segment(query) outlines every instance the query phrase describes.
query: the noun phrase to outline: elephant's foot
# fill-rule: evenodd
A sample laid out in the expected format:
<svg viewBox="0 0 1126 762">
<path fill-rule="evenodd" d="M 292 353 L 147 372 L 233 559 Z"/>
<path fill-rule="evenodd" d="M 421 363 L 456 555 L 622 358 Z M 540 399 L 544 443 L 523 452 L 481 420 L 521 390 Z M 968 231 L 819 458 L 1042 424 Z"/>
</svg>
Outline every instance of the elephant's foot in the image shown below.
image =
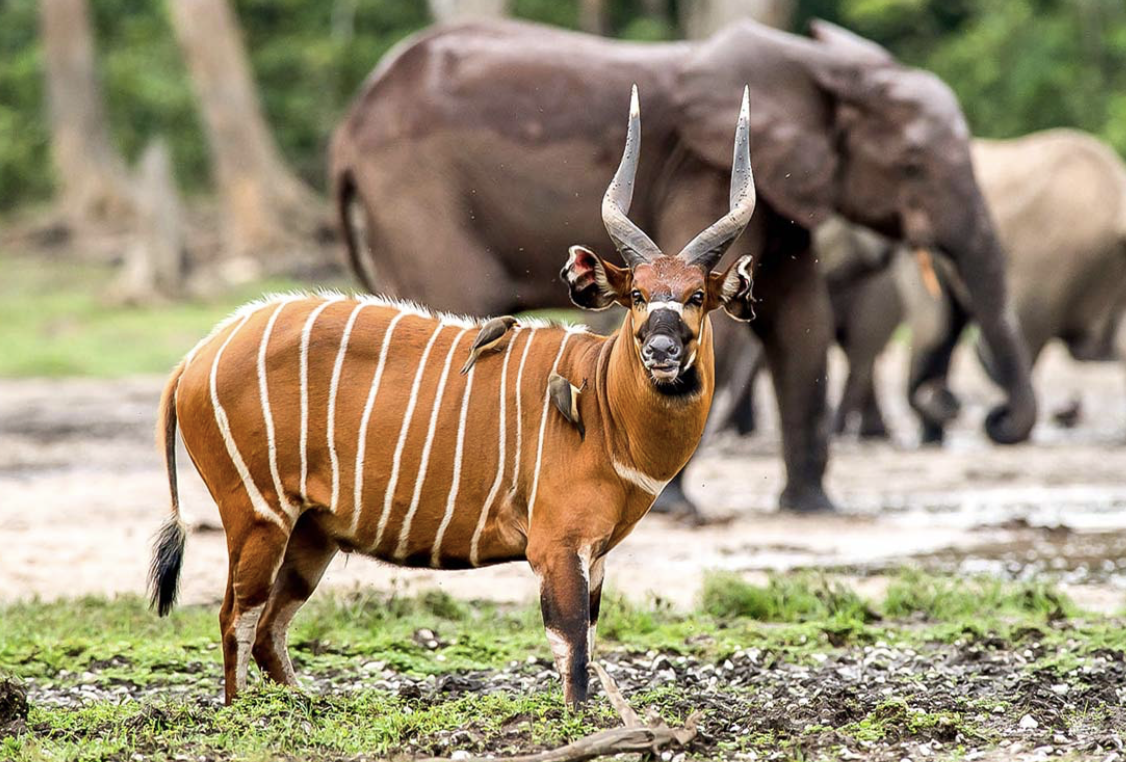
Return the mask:
<svg viewBox="0 0 1126 762">
<path fill-rule="evenodd" d="M 939 447 L 943 445 L 945 436 L 945 429 L 943 425 L 924 420 L 921 425 L 920 440 L 920 445 L 926 447 Z"/>
<path fill-rule="evenodd" d="M 652 513 L 665 515 L 691 525 L 699 525 L 705 523 L 705 519 L 695 504 L 684 492 L 679 479 L 669 482 L 658 496 L 650 509 Z"/>
<path fill-rule="evenodd" d="M 859 432 L 859 438 L 867 440 L 886 440 L 890 438 L 889 432 L 882 418 L 873 418 L 869 416 L 864 416 L 861 421 Z"/>
<path fill-rule="evenodd" d="M 782 492 L 779 499 L 779 511 L 801 514 L 831 513 L 837 511 L 835 506 L 820 484 L 796 484 L 790 483 Z"/>
<path fill-rule="evenodd" d="M 756 415 L 753 406 L 748 404 L 731 416 L 731 420 L 735 429 L 739 436 L 747 436 L 755 432 L 757 426 Z"/>
</svg>

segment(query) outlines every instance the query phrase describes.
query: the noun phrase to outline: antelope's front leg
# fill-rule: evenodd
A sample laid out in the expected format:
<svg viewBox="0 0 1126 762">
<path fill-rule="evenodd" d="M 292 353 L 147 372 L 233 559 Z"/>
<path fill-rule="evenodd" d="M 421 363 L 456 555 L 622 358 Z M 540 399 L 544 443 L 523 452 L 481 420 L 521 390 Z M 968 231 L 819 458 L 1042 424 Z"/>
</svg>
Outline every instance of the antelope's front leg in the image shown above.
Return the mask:
<svg viewBox="0 0 1126 762">
<path fill-rule="evenodd" d="M 588 554 L 559 549 L 543 559 L 531 564 L 540 580 L 542 614 L 547 638 L 552 650 L 556 667 L 562 679 L 565 701 L 576 710 L 587 698 L 588 684 L 589 641 L 591 634 L 590 603 L 590 560 Z"/>
</svg>

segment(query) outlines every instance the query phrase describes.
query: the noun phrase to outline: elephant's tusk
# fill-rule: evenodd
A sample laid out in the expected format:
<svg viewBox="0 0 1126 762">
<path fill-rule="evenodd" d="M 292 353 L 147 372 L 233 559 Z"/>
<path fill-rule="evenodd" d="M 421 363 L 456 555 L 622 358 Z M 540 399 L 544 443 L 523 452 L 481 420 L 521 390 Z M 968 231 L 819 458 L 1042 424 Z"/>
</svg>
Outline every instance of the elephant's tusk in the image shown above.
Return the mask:
<svg viewBox="0 0 1126 762">
<path fill-rule="evenodd" d="M 915 257 L 925 286 L 930 295 L 936 300 L 942 298 L 942 290 L 934 268 L 933 258 L 929 250 L 923 247 L 915 248 Z"/>
</svg>

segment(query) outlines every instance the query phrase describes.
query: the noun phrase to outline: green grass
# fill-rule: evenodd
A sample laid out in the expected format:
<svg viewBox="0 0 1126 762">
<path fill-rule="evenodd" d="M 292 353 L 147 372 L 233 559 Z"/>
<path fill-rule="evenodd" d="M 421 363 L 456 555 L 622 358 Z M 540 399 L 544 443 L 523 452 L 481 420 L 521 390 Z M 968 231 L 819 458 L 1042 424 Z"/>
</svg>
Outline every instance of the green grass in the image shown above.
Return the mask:
<svg viewBox="0 0 1126 762">
<path fill-rule="evenodd" d="M 302 284 L 292 280 L 276 279 L 248 283 L 205 300 L 198 299 L 148 306 L 118 305 L 106 300 L 116 273 L 112 267 L 69 260 L 39 259 L 0 252 L 0 378 L 87 376 L 113 378 L 142 373 L 167 373 L 192 346 L 235 308 L 266 293 L 339 284 Z M 539 310 L 528 315 L 572 323 L 581 316 L 574 310 Z"/>
<path fill-rule="evenodd" d="M 211 327 L 239 305 L 270 291 L 283 291 L 299 286 L 294 281 L 274 280 L 246 284 L 207 301 L 196 300 L 148 307 L 113 305 L 104 298 L 115 275 L 112 267 L 71 261 L 40 261 L 29 257 L 0 254 L 0 377 L 61 376 L 118 377 L 135 373 L 166 373 Z"/>
<path fill-rule="evenodd" d="M 503 755 L 557 745 L 618 721 L 602 698 L 577 714 L 565 710 L 554 676 L 545 691 L 408 696 L 370 686 L 378 673 L 354 685 L 371 668 L 419 678 L 502 668 L 515 662 L 532 676 L 548 668 L 550 658 L 537 607 L 462 602 L 437 591 L 407 598 L 381 594 L 317 595 L 297 617 L 289 638 L 298 674 L 338 687 L 309 695 L 275 688 L 252 676 L 253 689 L 228 709 L 213 704 L 220 689 L 221 663 L 214 606 L 186 606 L 159 620 L 138 597 L 17 603 L 0 607 L 0 672 L 31 682 L 40 690 L 89 684 L 105 689 L 125 685 L 152 692 L 140 701 L 92 701 L 74 709 L 33 701 L 27 734 L 0 741 L 0 760 L 128 760 L 136 753 L 147 759 L 266 759 L 279 755 L 303 759 L 338 759 L 363 754 L 445 754 L 466 746 Z M 1035 641 L 1039 655 L 1025 669 L 1055 671 L 1062 679 L 1099 648 L 1126 652 L 1126 634 L 1119 620 L 1087 616 L 1051 587 L 903 573 L 896 575 L 882 599 L 869 601 L 825 574 L 795 573 L 753 586 L 728 573 L 709 576 L 695 611 L 676 611 L 660 601 L 631 602 L 609 594 L 599 629 L 599 652 L 684 654 L 714 665 L 752 648 L 763 668 L 787 664 L 815 667 L 826 655 L 877 644 L 922 650 L 978 640 L 1021 649 Z M 996 739 L 973 719 L 990 715 L 988 702 L 933 711 L 895 693 L 833 729 L 814 722 L 800 731 L 766 730 L 718 740 L 702 758 L 723 752 L 785 748 L 799 755 L 812 738 L 832 744 L 960 734 L 990 744 Z M 630 695 L 637 708 L 656 707 L 671 722 L 679 722 L 696 699 L 675 683 Z M 433 650 L 412 636 L 422 628 L 435 632 L 440 646 Z M 733 697 L 752 709 L 763 701 L 751 691 Z"/>
</svg>

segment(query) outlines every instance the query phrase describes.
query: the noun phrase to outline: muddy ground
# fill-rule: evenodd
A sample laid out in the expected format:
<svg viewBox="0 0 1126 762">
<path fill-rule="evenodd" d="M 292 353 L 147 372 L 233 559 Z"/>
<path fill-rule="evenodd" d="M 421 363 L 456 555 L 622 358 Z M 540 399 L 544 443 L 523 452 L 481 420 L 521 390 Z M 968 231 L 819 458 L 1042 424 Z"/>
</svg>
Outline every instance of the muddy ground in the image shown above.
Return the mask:
<svg viewBox="0 0 1126 762">
<path fill-rule="evenodd" d="M 760 381 L 761 432 L 746 440 L 721 435 L 707 443 L 689 469 L 689 491 L 716 524 L 692 529 L 662 517 L 650 516 L 608 561 L 609 584 L 631 596 L 654 594 L 680 605 L 691 604 L 706 569 L 729 569 L 753 576 L 796 567 L 841 568 L 857 576 L 860 588 L 881 585 L 880 571 L 907 564 L 965 572 L 987 572 L 1017 578 L 1043 574 L 1060 581 L 1080 605 L 1103 611 L 1120 611 L 1126 598 L 1126 380 L 1118 364 L 1075 364 L 1055 346 L 1041 360 L 1036 379 L 1042 395 L 1042 421 L 1031 444 L 1004 448 L 989 445 L 979 427 L 990 402 L 998 399 L 967 350 L 957 357 L 954 382 L 966 406 L 944 449 L 921 449 L 902 392 L 903 351 L 900 346 L 881 362 L 881 386 L 895 441 L 876 445 L 847 440 L 835 442 L 827 487 L 840 506 L 839 515 L 805 518 L 777 514 L 774 500 L 782 485 L 778 435 L 768 381 Z M 165 477 L 152 441 L 152 425 L 162 378 L 134 377 L 118 380 L 0 380 L 0 600 L 143 591 L 151 536 L 169 505 Z M 404 571 L 366 559 L 339 557 L 322 583 L 336 589 L 361 585 L 410 590 L 435 585 L 455 595 L 526 601 L 536 586 L 524 564 L 465 572 Z M 192 525 L 183 580 L 188 602 L 219 601 L 225 576 L 225 548 L 214 506 L 181 450 L 181 487 L 185 516 Z M 1050 415 L 1078 399 L 1083 411 L 1076 426 L 1062 429 Z M 840 358 L 833 359 L 834 383 L 840 380 Z"/>
</svg>

